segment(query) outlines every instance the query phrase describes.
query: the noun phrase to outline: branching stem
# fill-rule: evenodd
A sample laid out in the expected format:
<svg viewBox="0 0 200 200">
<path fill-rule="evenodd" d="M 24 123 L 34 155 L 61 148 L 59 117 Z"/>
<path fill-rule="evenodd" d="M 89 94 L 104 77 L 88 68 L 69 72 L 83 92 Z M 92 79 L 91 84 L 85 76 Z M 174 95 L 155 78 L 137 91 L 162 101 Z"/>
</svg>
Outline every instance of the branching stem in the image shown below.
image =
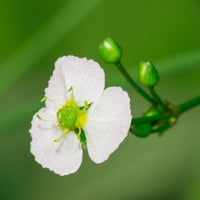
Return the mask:
<svg viewBox="0 0 200 200">
<path fill-rule="evenodd" d="M 161 106 L 162 109 L 167 112 L 168 110 L 167 106 L 166 106 L 160 97 L 156 92 L 154 87 L 150 87 L 149 90 L 151 94 L 154 98 L 157 104 L 157 105 Z"/>
<path fill-rule="evenodd" d="M 126 79 L 135 90 L 143 97 L 152 104 L 155 105 L 156 105 L 156 101 L 148 94 L 138 85 L 137 84 L 131 77 L 127 72 L 121 63 L 122 62 L 119 62 L 115 64 L 119 70 Z"/>
<path fill-rule="evenodd" d="M 135 118 L 133 118 L 131 123 L 132 125 L 136 124 L 149 123 L 161 120 L 162 119 L 168 119 L 172 116 L 168 115 L 165 115 L 167 116 L 160 114 L 152 116 L 147 116 Z"/>
</svg>

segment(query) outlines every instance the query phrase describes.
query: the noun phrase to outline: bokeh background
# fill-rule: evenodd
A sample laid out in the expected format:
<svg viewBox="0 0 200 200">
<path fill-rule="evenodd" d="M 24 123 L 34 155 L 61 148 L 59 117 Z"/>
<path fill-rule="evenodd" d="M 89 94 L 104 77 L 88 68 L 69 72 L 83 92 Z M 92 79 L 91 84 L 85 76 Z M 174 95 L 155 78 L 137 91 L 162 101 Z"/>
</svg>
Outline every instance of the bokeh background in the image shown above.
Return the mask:
<svg viewBox="0 0 200 200">
<path fill-rule="evenodd" d="M 30 152 L 30 144 L 31 138 L 28 131 L 33 114 L 44 105 L 40 101 L 44 94 L 45 88 L 54 68 L 54 62 L 58 57 L 71 54 L 81 57 L 91 58 L 99 62 L 106 72 L 106 86 L 121 86 L 130 94 L 133 117 L 138 117 L 149 105 L 129 86 L 125 80 L 113 66 L 103 63 L 99 55 L 98 46 L 103 39 L 109 36 L 118 41 L 123 48 L 123 56 L 122 61 L 130 74 L 137 80 L 137 66 L 140 61 L 151 60 L 156 66 L 160 74 L 161 79 L 157 89 L 162 96 L 174 103 L 178 104 L 200 94 L 200 0 L 194 0 L 89 0 L 33 0 L 0 0 L 0 6 L 0 200 L 33 200 L 37 199 L 60 200 L 103 200 L 200 200 L 200 125 L 199 120 L 200 108 L 193 109 L 182 116 L 177 125 L 162 137 L 155 135 L 142 139 L 129 134 L 118 150 L 105 163 L 97 165 L 91 161 L 85 151 L 82 165 L 78 172 L 72 175 L 61 177 L 43 168 L 34 161 L 34 157 Z"/>
</svg>

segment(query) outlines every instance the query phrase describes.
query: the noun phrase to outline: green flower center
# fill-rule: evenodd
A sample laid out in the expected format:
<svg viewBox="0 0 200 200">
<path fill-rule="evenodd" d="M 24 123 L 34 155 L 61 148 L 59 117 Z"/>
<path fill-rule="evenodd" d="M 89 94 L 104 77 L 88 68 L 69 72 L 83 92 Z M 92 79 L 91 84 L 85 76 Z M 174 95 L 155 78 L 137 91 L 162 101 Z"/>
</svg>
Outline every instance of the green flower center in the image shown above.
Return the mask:
<svg viewBox="0 0 200 200">
<path fill-rule="evenodd" d="M 75 126 L 78 115 L 78 111 L 76 107 L 73 105 L 68 105 L 70 106 L 65 106 L 60 109 L 57 113 L 57 118 L 61 126 L 65 128 L 70 128 L 70 129 L 74 127 Z"/>
</svg>

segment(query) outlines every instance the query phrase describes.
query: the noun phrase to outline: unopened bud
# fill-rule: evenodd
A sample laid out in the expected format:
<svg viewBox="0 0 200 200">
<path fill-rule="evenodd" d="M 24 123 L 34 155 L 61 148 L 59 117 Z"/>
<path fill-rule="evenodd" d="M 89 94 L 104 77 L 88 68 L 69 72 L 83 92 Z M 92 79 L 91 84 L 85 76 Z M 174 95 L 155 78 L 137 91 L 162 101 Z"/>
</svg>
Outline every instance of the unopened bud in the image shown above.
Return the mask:
<svg viewBox="0 0 200 200">
<path fill-rule="evenodd" d="M 106 38 L 108 39 L 104 40 L 102 44 L 100 44 L 100 54 L 102 58 L 105 61 L 103 62 L 111 63 L 115 63 L 119 62 L 122 54 L 122 51 L 120 47 L 115 41 L 110 38 Z"/>
<path fill-rule="evenodd" d="M 159 76 L 157 71 L 153 65 L 149 62 L 140 62 L 139 67 L 139 77 L 140 81 L 143 85 L 147 87 L 151 87 L 155 86 L 158 82 L 159 80 Z"/>
<path fill-rule="evenodd" d="M 145 112 L 145 116 L 148 117 L 159 115 L 161 113 L 156 109 L 158 108 L 152 107 L 151 107 Z"/>
<path fill-rule="evenodd" d="M 139 124 L 134 126 L 134 135 L 136 135 L 138 137 L 147 137 L 151 132 L 151 125 L 148 123 L 144 123 L 146 124 Z"/>
</svg>

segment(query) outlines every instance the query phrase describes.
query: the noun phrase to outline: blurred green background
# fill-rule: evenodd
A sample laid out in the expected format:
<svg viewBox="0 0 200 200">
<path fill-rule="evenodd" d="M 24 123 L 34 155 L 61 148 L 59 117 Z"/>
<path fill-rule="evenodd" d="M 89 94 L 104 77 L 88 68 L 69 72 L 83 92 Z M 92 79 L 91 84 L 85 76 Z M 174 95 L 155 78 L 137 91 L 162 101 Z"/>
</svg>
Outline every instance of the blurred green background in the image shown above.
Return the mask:
<svg viewBox="0 0 200 200">
<path fill-rule="evenodd" d="M 200 127 L 199 118 L 200 108 L 193 109 L 182 116 L 177 125 L 162 137 L 154 135 L 144 139 L 138 138 L 130 134 L 120 146 L 118 150 L 105 163 L 98 165 L 92 162 L 85 151 L 82 165 L 78 172 L 72 175 L 61 177 L 52 173 L 48 169 L 44 169 L 35 161 L 33 156 L 30 152 L 30 144 L 31 138 L 28 131 L 33 114 L 44 104 L 39 103 L 44 94 L 44 90 L 53 71 L 55 61 L 58 57 L 71 54 L 76 56 L 91 58 L 99 62 L 106 72 L 106 86 L 117 85 L 128 91 L 131 98 L 132 113 L 134 117 L 140 116 L 148 105 L 127 83 L 115 68 L 102 62 L 99 55 L 98 46 L 102 40 L 109 36 L 118 41 L 123 48 L 123 63 L 132 76 L 137 80 L 137 66 L 140 61 L 152 60 L 160 73 L 161 80 L 157 89 L 163 97 L 169 99 L 173 103 L 179 104 L 199 94 L 200 78 L 200 0 L 194 0 L 89 0 L 58 0 L 54 1 L 38 0 L 0 0 L 0 7 L 0 158 L 0 199 L 4 200 L 33 200 L 37 199 L 60 200 L 68 199 L 73 200 L 133 200 L 200 200 L 200 147 Z"/>
</svg>

